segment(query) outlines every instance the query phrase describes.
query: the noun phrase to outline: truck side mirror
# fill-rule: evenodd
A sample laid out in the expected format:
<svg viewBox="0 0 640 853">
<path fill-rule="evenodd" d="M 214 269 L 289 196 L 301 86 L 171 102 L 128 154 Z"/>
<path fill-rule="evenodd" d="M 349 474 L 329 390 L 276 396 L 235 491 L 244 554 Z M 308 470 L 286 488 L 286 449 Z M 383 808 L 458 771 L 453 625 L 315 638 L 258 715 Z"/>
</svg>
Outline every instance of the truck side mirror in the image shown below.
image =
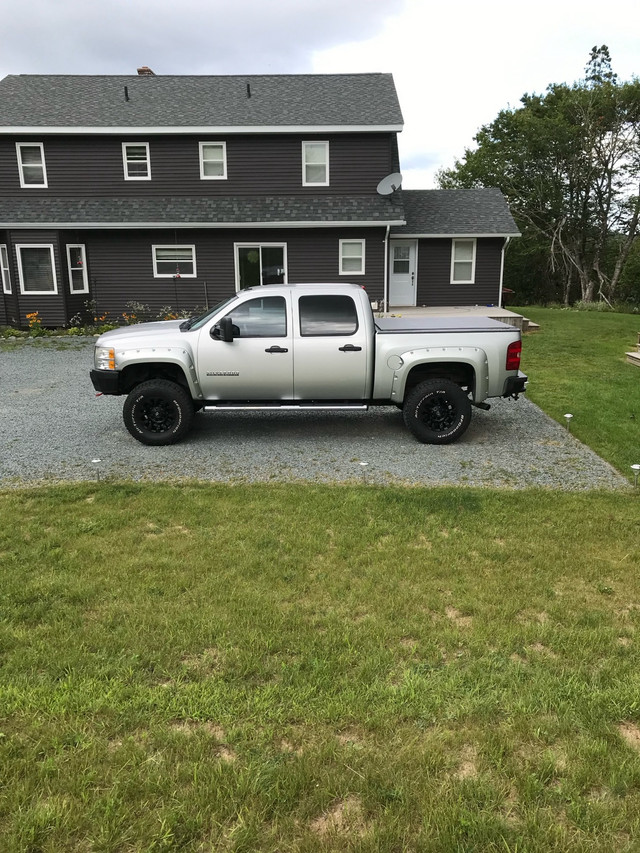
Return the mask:
<svg viewBox="0 0 640 853">
<path fill-rule="evenodd" d="M 232 342 L 234 338 L 234 331 L 231 317 L 228 316 L 221 319 L 213 328 L 211 332 L 211 337 L 226 342 Z"/>
</svg>

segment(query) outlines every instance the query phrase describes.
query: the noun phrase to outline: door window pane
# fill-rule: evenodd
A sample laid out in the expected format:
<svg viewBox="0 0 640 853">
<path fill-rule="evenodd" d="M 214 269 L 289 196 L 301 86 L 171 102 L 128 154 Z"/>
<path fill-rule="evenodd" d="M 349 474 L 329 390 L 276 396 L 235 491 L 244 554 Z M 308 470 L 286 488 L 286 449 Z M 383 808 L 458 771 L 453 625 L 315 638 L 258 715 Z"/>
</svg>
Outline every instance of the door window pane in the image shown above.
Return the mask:
<svg viewBox="0 0 640 853">
<path fill-rule="evenodd" d="M 358 328 L 358 320 L 356 307 L 352 297 L 338 295 L 312 295 L 299 297 L 300 330 L 301 336 L 354 335 Z"/>
<path fill-rule="evenodd" d="M 262 265 L 261 278 L 262 284 L 280 284 L 284 283 L 284 255 L 283 248 L 279 246 L 277 247 L 262 247 L 261 251 Z"/>
<path fill-rule="evenodd" d="M 260 272 L 260 247 L 239 247 L 238 254 L 240 285 L 241 290 L 242 289 L 261 285 Z"/>
<path fill-rule="evenodd" d="M 268 284 L 279 284 L 284 283 L 286 278 L 285 257 L 285 248 L 282 244 L 277 246 L 261 245 L 253 246 L 237 246 L 237 253 L 239 285 L 240 289 Z"/>
<path fill-rule="evenodd" d="M 268 337 L 283 337 L 287 334 L 286 311 L 285 297 L 277 296 L 253 299 L 243 303 L 232 310 L 227 316 L 231 317 L 234 327 L 234 336 L 243 338 Z"/>
<path fill-rule="evenodd" d="M 406 274 L 410 272 L 410 246 L 394 246 L 393 251 L 393 274 Z"/>
</svg>

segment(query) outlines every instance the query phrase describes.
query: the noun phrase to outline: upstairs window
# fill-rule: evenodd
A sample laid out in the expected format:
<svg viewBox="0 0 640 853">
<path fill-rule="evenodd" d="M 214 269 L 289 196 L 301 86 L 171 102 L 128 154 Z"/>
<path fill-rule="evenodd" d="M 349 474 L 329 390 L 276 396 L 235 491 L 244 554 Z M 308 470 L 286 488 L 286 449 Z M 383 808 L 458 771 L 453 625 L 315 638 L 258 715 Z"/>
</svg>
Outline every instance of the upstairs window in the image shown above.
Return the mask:
<svg viewBox="0 0 640 853">
<path fill-rule="evenodd" d="M 42 143 L 16 143 L 18 165 L 19 169 L 20 183 L 21 187 L 26 188 L 39 188 L 48 187 L 44 153 L 44 148 Z"/>
<path fill-rule="evenodd" d="M 124 176 L 125 180 L 151 180 L 150 162 L 149 143 L 123 143 L 122 148 L 124 172 Z"/>
<path fill-rule="evenodd" d="M 199 142 L 200 160 L 200 177 L 204 180 L 225 180 L 227 177 L 226 146 L 226 142 Z"/>
<path fill-rule="evenodd" d="M 84 244 L 69 244 L 67 247 L 67 257 L 69 280 L 70 293 L 89 293 L 88 278 L 86 266 L 86 254 Z"/>
<path fill-rule="evenodd" d="M 190 278 L 196 278 L 196 263 L 195 246 L 191 245 L 181 246 L 153 246 L 154 277 L 159 278 L 163 277 Z"/>
<path fill-rule="evenodd" d="M 476 239 L 452 239 L 452 246 L 451 269 L 451 283 L 475 283 L 476 244 Z"/>
<path fill-rule="evenodd" d="M 365 240 L 340 240 L 340 259 L 339 275 L 365 275 Z"/>
<path fill-rule="evenodd" d="M 5 244 L 0 245 L 0 271 L 2 282 L 3 293 L 8 294 L 12 292 L 9 266 L 8 251 L 6 243 Z"/>
<path fill-rule="evenodd" d="M 329 141 L 302 142 L 302 161 L 303 169 L 302 178 L 303 186 L 329 186 Z"/>
</svg>

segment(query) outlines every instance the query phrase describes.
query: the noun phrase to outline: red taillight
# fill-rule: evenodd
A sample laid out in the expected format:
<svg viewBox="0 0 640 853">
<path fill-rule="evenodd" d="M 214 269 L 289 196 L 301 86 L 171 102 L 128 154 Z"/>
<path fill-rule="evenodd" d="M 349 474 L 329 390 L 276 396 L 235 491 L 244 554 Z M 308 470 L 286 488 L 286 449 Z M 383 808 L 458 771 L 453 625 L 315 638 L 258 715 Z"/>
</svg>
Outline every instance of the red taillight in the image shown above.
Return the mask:
<svg viewBox="0 0 640 853">
<path fill-rule="evenodd" d="M 519 370 L 521 357 L 522 346 L 521 341 L 516 341 L 508 345 L 506 361 L 506 370 Z"/>
</svg>

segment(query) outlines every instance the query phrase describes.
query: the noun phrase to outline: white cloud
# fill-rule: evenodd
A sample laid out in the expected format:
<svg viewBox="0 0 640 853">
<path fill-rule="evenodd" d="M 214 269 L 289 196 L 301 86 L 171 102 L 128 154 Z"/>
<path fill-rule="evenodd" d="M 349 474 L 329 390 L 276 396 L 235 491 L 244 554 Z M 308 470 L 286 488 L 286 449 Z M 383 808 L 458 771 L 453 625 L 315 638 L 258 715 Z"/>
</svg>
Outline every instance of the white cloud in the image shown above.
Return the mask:
<svg viewBox="0 0 640 853">
<path fill-rule="evenodd" d="M 594 0 L 540 0 L 536 6 L 518 6 L 498 0 L 460 0 L 456 3 L 440 4 L 409 0 L 403 14 L 388 21 L 374 38 L 340 44 L 313 54 L 313 69 L 318 73 L 389 71 L 394 75 L 406 126 L 399 140 L 405 187 L 432 187 L 438 166 L 449 166 L 473 144 L 473 137 L 481 126 L 493 120 L 501 109 L 517 105 L 524 92 L 543 92 L 551 82 L 572 82 L 581 77 L 592 45 L 606 43 L 611 50 L 614 68 L 622 79 L 629 79 L 634 73 L 640 17 L 640 4 L 626 0 L 610 0 L 604 15 L 602 5 Z"/>
</svg>

